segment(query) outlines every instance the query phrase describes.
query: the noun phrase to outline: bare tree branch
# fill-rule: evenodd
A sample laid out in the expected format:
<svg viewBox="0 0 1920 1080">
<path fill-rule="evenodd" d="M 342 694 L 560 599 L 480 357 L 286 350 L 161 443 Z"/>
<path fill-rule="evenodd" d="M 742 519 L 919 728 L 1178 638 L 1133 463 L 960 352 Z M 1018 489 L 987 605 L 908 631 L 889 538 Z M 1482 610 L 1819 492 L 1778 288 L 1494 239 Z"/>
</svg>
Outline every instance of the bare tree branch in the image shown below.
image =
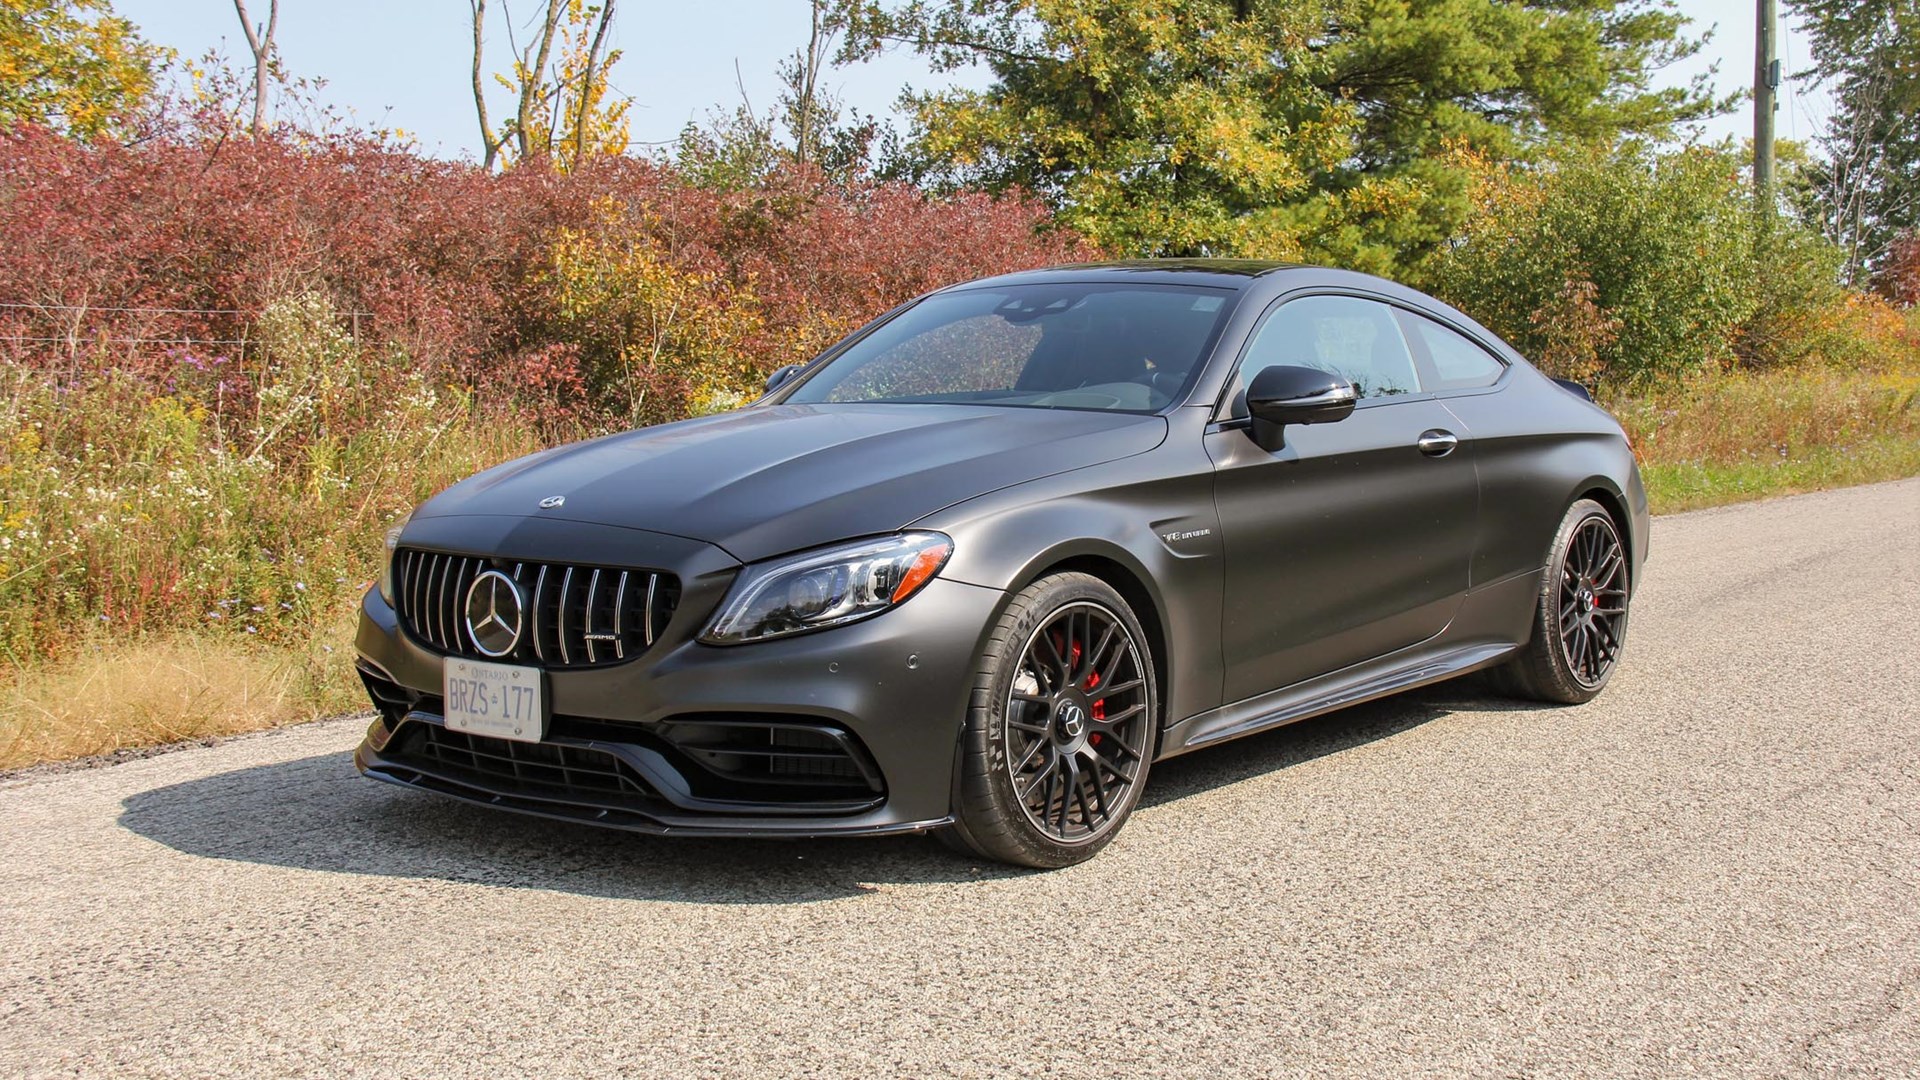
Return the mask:
<svg viewBox="0 0 1920 1080">
<path fill-rule="evenodd" d="M 520 54 L 522 75 L 514 135 L 516 139 L 520 156 L 523 160 L 532 156 L 533 150 L 529 133 L 535 110 L 542 102 L 542 86 L 550 58 L 552 43 L 565 9 L 565 0 L 547 0 L 543 30 L 538 43 L 537 57 L 529 58 L 535 47 L 530 44 L 527 51 Z"/>
<path fill-rule="evenodd" d="M 483 167 L 491 171 L 495 163 L 504 138 L 496 134 L 490 120 L 485 98 L 483 74 L 483 30 L 487 0 L 469 0 L 472 12 L 473 40 L 471 83 L 482 137 Z"/>
<path fill-rule="evenodd" d="M 616 0 L 605 0 L 589 51 L 583 73 L 574 128 L 575 140 L 573 160 L 576 165 L 584 161 L 587 153 L 587 136 L 588 118 L 592 102 L 591 91 L 594 86 L 595 71 L 604 47 L 605 39 L 613 17 Z"/>
<path fill-rule="evenodd" d="M 273 61 L 274 40 L 277 28 L 278 0 L 269 0 L 269 17 L 263 27 L 256 27 L 248 12 L 245 0 L 233 0 L 255 65 L 254 94 L 250 133 L 254 137 L 258 137 L 264 132 L 268 82 Z"/>
</svg>

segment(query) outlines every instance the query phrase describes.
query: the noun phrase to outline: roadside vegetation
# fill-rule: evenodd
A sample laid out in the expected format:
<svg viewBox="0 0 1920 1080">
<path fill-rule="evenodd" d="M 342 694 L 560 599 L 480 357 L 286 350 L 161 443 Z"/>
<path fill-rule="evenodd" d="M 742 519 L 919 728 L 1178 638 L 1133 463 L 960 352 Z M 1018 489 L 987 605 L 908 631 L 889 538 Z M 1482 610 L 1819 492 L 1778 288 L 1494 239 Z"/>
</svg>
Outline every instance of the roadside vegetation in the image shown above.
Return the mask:
<svg viewBox="0 0 1920 1080">
<path fill-rule="evenodd" d="M 1742 148 L 1687 143 L 1682 125 L 1726 106 L 1701 88 L 1651 91 L 1650 71 L 1697 45 L 1667 9 L 1627 3 L 1536 5 L 1440 0 L 1350 20 L 1346 3 L 1239 4 L 1200 0 L 815 5 L 814 35 L 787 65 L 789 93 L 771 113 L 720 113 L 653 157 L 627 156 L 624 104 L 609 97 L 597 33 L 614 5 L 548 4 L 558 64 L 513 69 L 514 116 L 491 127 L 483 164 L 445 162 L 313 108 L 260 37 L 254 72 L 175 62 L 97 0 L 0 0 L 0 46 L 36 65 L 0 71 L 0 769 L 310 719 L 362 706 L 350 659 L 355 605 L 377 571 L 383 528 L 412 504 L 478 469 L 560 441 L 740 406 L 773 368 L 808 356 L 906 297 L 970 276 L 1104 256 L 1230 255 L 1324 261 L 1383 273 L 1448 298 L 1556 374 L 1585 383 L 1630 431 L 1658 512 L 1920 473 L 1920 279 L 1907 84 L 1875 73 L 1914 63 L 1910 4 L 1808 4 L 1825 76 L 1843 89 L 1834 128 L 1812 147 L 1786 147 L 1772 199 L 1754 192 Z M 820 88 L 824 71 L 889 48 L 919 48 L 940 64 L 988 58 L 993 88 L 910 98 L 902 131 L 848 116 Z"/>
</svg>

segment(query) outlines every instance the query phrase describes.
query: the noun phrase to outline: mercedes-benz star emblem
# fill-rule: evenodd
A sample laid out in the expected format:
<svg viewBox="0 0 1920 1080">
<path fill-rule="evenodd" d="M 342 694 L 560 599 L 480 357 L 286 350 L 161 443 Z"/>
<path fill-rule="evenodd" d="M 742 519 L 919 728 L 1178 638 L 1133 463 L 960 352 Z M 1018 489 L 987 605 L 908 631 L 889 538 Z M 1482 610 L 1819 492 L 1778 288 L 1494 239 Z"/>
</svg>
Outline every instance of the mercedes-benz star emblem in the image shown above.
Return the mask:
<svg viewBox="0 0 1920 1080">
<path fill-rule="evenodd" d="M 477 576 L 467 592 L 464 608 L 465 624 L 469 637 L 477 650 L 489 657 L 501 657 L 512 653 L 521 638 L 524 604 L 518 585 L 509 577 L 498 570 L 489 570 Z"/>
<path fill-rule="evenodd" d="M 1060 716 L 1065 735 L 1070 738 L 1078 738 L 1084 729 L 1085 721 L 1085 712 L 1076 705 L 1069 703 L 1060 709 Z"/>
<path fill-rule="evenodd" d="M 553 495 L 541 499 L 538 504 L 539 508 L 544 509 L 551 509 L 561 507 L 565 502 L 565 495 Z"/>
</svg>

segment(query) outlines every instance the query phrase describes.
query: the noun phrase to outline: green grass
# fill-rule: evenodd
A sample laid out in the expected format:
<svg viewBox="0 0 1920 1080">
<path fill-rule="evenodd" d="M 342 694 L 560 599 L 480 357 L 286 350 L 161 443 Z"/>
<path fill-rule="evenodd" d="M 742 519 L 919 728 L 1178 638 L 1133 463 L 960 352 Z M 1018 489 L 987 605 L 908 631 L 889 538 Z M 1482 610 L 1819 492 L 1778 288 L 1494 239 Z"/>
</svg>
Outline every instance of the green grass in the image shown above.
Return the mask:
<svg viewBox="0 0 1920 1080">
<path fill-rule="evenodd" d="M 1642 471 L 1654 513 L 1668 513 L 1817 490 L 1877 482 L 1920 475 L 1920 439 L 1894 434 L 1847 447 L 1817 446 L 1786 457 L 1726 462 L 1699 461 L 1643 462 Z"/>
</svg>

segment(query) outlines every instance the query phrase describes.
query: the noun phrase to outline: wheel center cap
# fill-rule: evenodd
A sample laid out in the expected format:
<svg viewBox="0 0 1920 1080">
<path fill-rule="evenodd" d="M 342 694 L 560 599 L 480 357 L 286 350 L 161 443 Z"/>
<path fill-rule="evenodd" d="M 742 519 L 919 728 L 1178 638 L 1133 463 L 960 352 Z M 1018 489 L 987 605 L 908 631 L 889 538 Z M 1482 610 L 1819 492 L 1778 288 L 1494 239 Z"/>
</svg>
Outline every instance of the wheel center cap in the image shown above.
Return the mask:
<svg viewBox="0 0 1920 1080">
<path fill-rule="evenodd" d="M 1085 734 L 1088 722 L 1088 715 L 1084 707 L 1076 701 L 1070 700 L 1061 703 L 1056 711 L 1055 722 L 1058 735 L 1063 742 L 1070 742 L 1078 739 Z"/>
</svg>

